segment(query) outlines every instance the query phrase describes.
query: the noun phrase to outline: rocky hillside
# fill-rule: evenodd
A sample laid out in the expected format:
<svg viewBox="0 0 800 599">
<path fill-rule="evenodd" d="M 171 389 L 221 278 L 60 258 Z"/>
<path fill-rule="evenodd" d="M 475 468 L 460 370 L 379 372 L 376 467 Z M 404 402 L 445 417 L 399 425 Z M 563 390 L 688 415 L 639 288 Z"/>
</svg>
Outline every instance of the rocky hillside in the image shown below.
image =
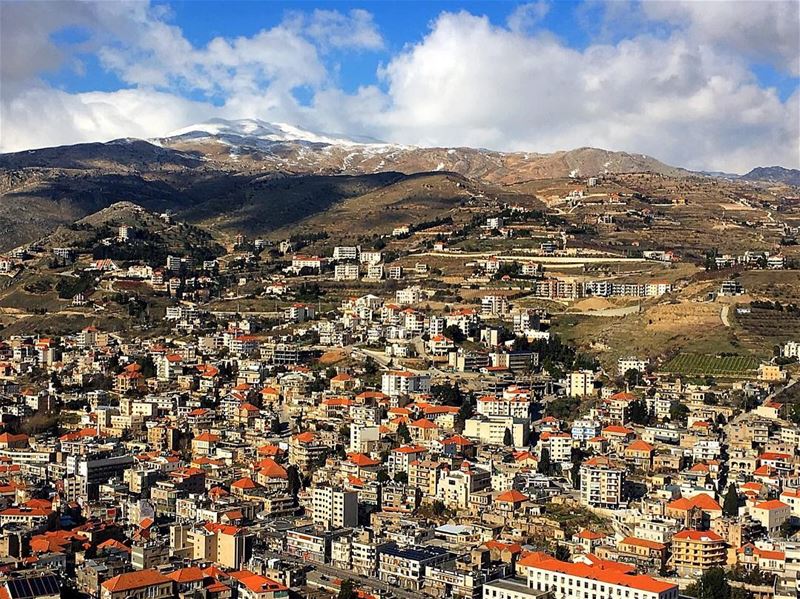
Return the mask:
<svg viewBox="0 0 800 599">
<path fill-rule="evenodd" d="M 489 182 L 507 184 L 542 178 L 584 177 L 613 173 L 649 172 L 674 176 L 685 174 L 683 170 L 666 165 L 649 156 L 589 148 L 545 154 L 515 152 L 507 153 L 471 148 L 429 148 L 406 146 L 333 134 L 312 132 L 288 125 L 249 120 L 231 121 L 215 120 L 187 127 L 154 141 L 162 146 L 190 154 L 200 154 L 220 164 L 235 165 L 239 168 L 263 168 L 293 172 L 331 174 L 361 174 L 388 171 L 396 171 L 408 174 L 435 171 L 446 171 Z"/>
<path fill-rule="evenodd" d="M 800 186 L 800 170 L 796 169 L 788 169 L 778 166 L 772 166 L 770 167 L 757 167 L 746 174 L 741 176 L 741 179 L 752 181 L 759 181 L 773 183 L 781 183 L 791 185 Z"/>
</svg>

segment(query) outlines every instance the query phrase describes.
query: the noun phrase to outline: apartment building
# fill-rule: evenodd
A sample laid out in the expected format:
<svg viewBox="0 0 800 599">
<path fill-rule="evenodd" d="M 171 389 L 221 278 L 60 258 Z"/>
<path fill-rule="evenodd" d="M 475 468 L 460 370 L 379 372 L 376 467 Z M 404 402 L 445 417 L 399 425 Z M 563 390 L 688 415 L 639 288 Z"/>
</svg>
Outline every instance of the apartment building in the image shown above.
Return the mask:
<svg viewBox="0 0 800 599">
<path fill-rule="evenodd" d="M 618 509 L 622 503 L 622 495 L 625 478 L 625 468 L 618 467 L 606 457 L 598 456 L 585 461 L 580 468 L 580 479 L 581 503 L 588 506 L 610 509 Z"/>
<path fill-rule="evenodd" d="M 348 491 L 334 488 L 328 485 L 322 485 L 311 489 L 312 520 L 315 524 L 327 529 L 334 529 L 346 527 L 355 527 L 358 523 L 358 493 L 354 491 Z"/>
<path fill-rule="evenodd" d="M 153 569 L 146 569 L 117 575 L 101 584 L 100 593 L 100 599 L 157 599 L 174 597 L 174 581 Z"/>
<path fill-rule="evenodd" d="M 723 538 L 713 531 L 683 530 L 672 536 L 672 555 L 670 559 L 670 565 L 675 569 L 679 576 L 699 577 L 710 568 L 724 566 L 727 560 L 726 544 Z"/>
<path fill-rule="evenodd" d="M 655 579 L 649 576 L 630 574 L 625 567 L 617 568 L 607 565 L 592 565 L 540 558 L 532 563 L 523 561 L 527 575 L 528 587 L 540 591 L 550 591 L 555 599 L 678 599 L 679 591 L 677 585 Z"/>
<path fill-rule="evenodd" d="M 380 552 L 378 572 L 379 579 L 383 582 L 398 586 L 402 588 L 417 591 L 421 590 L 426 568 L 433 565 L 442 563 L 453 557 L 451 553 L 442 548 L 434 546 L 416 546 L 412 547 L 390 547 Z"/>
</svg>

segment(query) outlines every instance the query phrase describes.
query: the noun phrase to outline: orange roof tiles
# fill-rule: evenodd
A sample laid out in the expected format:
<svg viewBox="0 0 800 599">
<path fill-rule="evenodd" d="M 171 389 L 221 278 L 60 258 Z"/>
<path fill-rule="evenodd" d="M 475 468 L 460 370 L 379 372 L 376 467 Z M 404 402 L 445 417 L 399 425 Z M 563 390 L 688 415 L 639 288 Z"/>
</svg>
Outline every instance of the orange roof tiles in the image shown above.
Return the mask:
<svg viewBox="0 0 800 599">
<path fill-rule="evenodd" d="M 102 587 L 108 591 L 116 593 L 139 589 L 173 582 L 171 579 L 163 575 L 154 569 L 146 569 L 137 571 L 120 574 L 102 583 Z"/>
<path fill-rule="evenodd" d="M 496 502 L 511 503 L 520 503 L 528 500 L 528 497 L 516 489 L 512 489 L 501 493 L 496 497 Z"/>
</svg>

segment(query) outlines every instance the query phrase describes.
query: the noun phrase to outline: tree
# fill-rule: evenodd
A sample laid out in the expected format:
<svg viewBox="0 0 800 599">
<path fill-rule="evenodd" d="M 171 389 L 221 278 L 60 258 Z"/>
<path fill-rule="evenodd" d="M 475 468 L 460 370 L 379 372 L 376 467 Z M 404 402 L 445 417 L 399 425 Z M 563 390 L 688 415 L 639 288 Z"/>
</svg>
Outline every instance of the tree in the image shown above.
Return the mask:
<svg viewBox="0 0 800 599">
<path fill-rule="evenodd" d="M 571 561 L 571 554 L 569 549 L 565 544 L 558 543 L 555 549 L 554 556 L 557 560 L 564 561 Z"/>
<path fill-rule="evenodd" d="M 378 471 L 376 478 L 378 483 L 385 483 L 391 480 L 390 479 L 388 472 L 384 469 L 382 469 Z"/>
<path fill-rule="evenodd" d="M 738 516 L 739 501 L 739 497 L 734 484 L 730 484 L 725 495 L 723 505 L 723 513 L 728 516 L 734 517 Z"/>
<path fill-rule="evenodd" d="M 628 406 L 628 418 L 633 422 L 637 424 L 643 425 L 647 424 L 650 418 L 650 413 L 647 407 L 646 402 L 640 399 L 631 401 Z"/>
<path fill-rule="evenodd" d="M 504 446 L 509 447 L 513 446 L 513 439 L 511 431 L 509 428 L 506 428 L 504 432 L 503 442 Z"/>
<path fill-rule="evenodd" d="M 405 472 L 399 472 L 395 474 L 394 481 L 398 483 L 405 484 L 408 482 L 408 474 Z"/>
<path fill-rule="evenodd" d="M 455 419 L 455 431 L 459 433 L 463 432 L 466 420 L 470 418 L 472 414 L 472 409 L 473 409 L 471 401 L 468 399 L 464 399 L 458 412 Z"/>
<path fill-rule="evenodd" d="M 411 443 L 411 435 L 409 430 L 405 422 L 401 422 L 397 428 L 397 434 L 400 440 L 404 443 Z"/>
<path fill-rule="evenodd" d="M 358 599 L 358 594 L 356 590 L 354 582 L 350 579 L 346 579 L 341 582 L 340 589 L 336 599 Z"/>
<path fill-rule="evenodd" d="M 538 472 L 542 474 L 549 475 L 552 471 L 552 466 L 549 449 L 543 447 L 538 465 Z"/>
<path fill-rule="evenodd" d="M 582 449 L 575 447 L 571 448 L 571 461 L 572 465 L 571 472 L 571 480 L 573 489 L 579 489 L 580 485 L 580 467 L 587 455 Z"/>
<path fill-rule="evenodd" d="M 703 574 L 699 581 L 688 586 L 684 594 L 700 599 L 731 599 L 731 588 L 727 581 L 725 570 L 719 566 L 708 570 Z"/>
<path fill-rule="evenodd" d="M 456 325 L 450 325 L 444 329 L 444 336 L 452 340 L 454 344 L 459 345 L 463 343 L 466 338 L 461 328 Z"/>
<path fill-rule="evenodd" d="M 290 465 L 287 470 L 289 493 L 295 497 L 297 496 L 299 492 L 302 488 L 302 479 L 299 473 L 299 471 L 296 465 Z"/>
<path fill-rule="evenodd" d="M 624 374 L 623 378 L 625 383 L 630 387 L 635 387 L 640 386 L 644 384 L 644 379 L 642 373 L 637 369 L 632 368 L 627 370 Z"/>
<path fill-rule="evenodd" d="M 685 423 L 689 412 L 689 408 L 685 405 L 677 401 L 672 403 L 670 407 L 670 421 L 672 422 Z"/>
</svg>

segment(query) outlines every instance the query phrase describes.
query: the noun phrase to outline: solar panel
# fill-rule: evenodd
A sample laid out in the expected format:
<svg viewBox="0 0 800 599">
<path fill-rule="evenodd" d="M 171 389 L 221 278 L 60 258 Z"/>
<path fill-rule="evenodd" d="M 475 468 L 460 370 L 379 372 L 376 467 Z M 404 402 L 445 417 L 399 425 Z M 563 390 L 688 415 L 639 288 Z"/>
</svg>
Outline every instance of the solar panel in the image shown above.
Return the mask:
<svg viewBox="0 0 800 599">
<path fill-rule="evenodd" d="M 10 579 L 6 583 L 11 599 L 33 599 L 44 596 L 59 594 L 60 584 L 58 578 L 54 575 L 47 575 L 21 579 Z"/>
</svg>

